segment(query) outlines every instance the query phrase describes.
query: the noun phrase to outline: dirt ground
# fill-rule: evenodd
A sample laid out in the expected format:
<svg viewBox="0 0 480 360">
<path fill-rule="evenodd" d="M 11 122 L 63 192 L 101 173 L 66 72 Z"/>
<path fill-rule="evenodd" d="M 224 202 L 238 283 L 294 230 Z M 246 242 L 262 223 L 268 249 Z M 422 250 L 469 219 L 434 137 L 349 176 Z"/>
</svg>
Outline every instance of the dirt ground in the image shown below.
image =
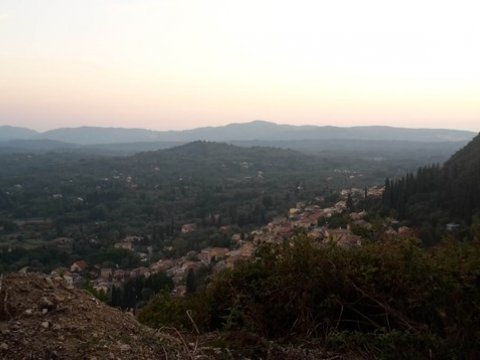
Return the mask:
<svg viewBox="0 0 480 360">
<path fill-rule="evenodd" d="M 116 359 L 188 359 L 192 360 L 209 359 L 283 359 L 287 360 L 304 359 L 323 359 L 338 360 L 348 358 L 342 355 L 334 354 L 317 349 L 310 349 L 300 346 L 281 346 L 264 340 L 254 335 L 243 333 L 215 333 L 200 335 L 182 333 L 175 329 L 165 328 L 157 331 L 139 324 L 132 315 L 110 307 L 104 304 L 85 291 L 68 287 L 62 279 L 40 274 L 16 274 L 0 277 L 0 359 L 87 359 L 91 360 Z M 221 344 L 238 344 L 233 346 L 218 346 Z"/>
</svg>

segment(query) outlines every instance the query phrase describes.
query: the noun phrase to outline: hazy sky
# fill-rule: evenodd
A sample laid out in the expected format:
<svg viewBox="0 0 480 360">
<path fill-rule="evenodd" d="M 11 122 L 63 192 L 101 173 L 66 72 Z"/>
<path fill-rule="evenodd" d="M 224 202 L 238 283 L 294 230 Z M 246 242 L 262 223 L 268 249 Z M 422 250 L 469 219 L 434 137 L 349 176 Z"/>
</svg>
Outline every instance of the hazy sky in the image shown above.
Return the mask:
<svg viewBox="0 0 480 360">
<path fill-rule="evenodd" d="M 248 0 L 0 0 L 0 123 L 34 128 L 42 130 L 56 127 L 87 125 L 180 129 L 262 119 L 280 123 L 348 126 L 374 124 L 410 127 L 438 127 L 480 130 L 480 1 L 404 0 L 314 0 L 310 1 Z"/>
</svg>

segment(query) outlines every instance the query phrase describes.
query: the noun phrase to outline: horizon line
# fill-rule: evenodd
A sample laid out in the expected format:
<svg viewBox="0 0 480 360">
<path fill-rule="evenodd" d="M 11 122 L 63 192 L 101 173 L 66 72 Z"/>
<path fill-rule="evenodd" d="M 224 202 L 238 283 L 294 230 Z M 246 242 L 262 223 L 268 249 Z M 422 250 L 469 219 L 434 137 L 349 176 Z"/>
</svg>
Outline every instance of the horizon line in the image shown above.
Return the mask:
<svg viewBox="0 0 480 360">
<path fill-rule="evenodd" d="M 265 123 L 278 126 L 288 126 L 297 128 L 306 127 L 312 127 L 323 128 L 328 127 L 344 129 L 361 128 L 386 128 L 412 130 L 436 130 L 459 131 L 476 133 L 480 133 L 480 130 L 453 128 L 437 127 L 410 127 L 386 125 L 363 125 L 343 126 L 327 124 L 322 125 L 312 124 L 301 124 L 279 123 L 269 120 L 252 120 L 244 122 L 234 122 L 221 125 L 209 125 L 180 129 L 172 129 L 162 130 L 144 127 L 124 127 L 112 125 L 113 126 L 97 125 L 83 125 L 73 126 L 55 127 L 44 130 L 39 130 L 38 128 L 21 126 L 9 124 L 0 124 L 0 127 L 20 128 L 34 131 L 41 134 L 52 131 L 63 129 L 97 128 L 106 129 L 138 130 L 143 130 L 155 132 L 178 132 L 189 131 L 208 128 L 221 128 L 234 125 L 246 125 L 256 123 Z"/>
</svg>

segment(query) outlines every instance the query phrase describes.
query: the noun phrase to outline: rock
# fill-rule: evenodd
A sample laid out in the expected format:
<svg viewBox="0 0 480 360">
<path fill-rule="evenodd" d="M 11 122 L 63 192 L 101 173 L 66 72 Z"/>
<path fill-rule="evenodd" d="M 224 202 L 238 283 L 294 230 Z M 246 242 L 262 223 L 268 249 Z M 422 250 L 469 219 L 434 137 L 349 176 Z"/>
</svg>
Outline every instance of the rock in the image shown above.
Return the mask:
<svg viewBox="0 0 480 360">
<path fill-rule="evenodd" d="M 53 294 L 55 299 L 55 300 L 57 303 L 61 303 L 61 302 L 65 301 L 65 297 L 61 295 L 55 293 Z"/>
<path fill-rule="evenodd" d="M 51 278 L 50 277 L 46 277 L 45 279 L 47 283 L 50 288 L 54 288 L 54 284 Z"/>
<path fill-rule="evenodd" d="M 44 315 L 48 313 L 48 309 L 47 308 L 43 308 L 42 310 L 42 314 Z"/>
<path fill-rule="evenodd" d="M 123 344 L 121 345 L 120 346 L 120 350 L 123 352 L 132 350 L 131 349 L 131 347 L 127 344 Z"/>
<path fill-rule="evenodd" d="M 41 326 L 46 329 L 48 329 L 50 325 L 51 324 L 47 321 L 45 321 L 41 323 Z"/>
<path fill-rule="evenodd" d="M 9 349 L 9 346 L 5 343 L 1 343 L 0 346 L 0 350 L 5 351 Z"/>
<path fill-rule="evenodd" d="M 33 316 L 33 310 L 31 309 L 27 309 L 24 311 L 25 315 L 31 316 L 32 314 Z"/>
<path fill-rule="evenodd" d="M 46 309 L 51 310 L 55 308 L 55 304 L 50 300 L 46 297 L 42 297 L 40 301 L 39 307 L 43 309 L 45 308 Z"/>
</svg>

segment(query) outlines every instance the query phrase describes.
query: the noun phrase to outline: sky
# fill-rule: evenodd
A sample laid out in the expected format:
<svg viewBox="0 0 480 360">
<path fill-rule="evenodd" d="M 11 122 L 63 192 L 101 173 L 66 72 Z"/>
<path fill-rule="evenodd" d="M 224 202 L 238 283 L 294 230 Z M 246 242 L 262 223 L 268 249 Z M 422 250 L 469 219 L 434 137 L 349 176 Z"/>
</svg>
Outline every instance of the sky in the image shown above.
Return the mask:
<svg viewBox="0 0 480 360">
<path fill-rule="evenodd" d="M 75 0 L 0 0 L 0 125 L 23 126 L 39 130 L 86 125 L 97 126 L 137 127 L 161 130 L 214 126 L 262 119 L 278 123 L 346 126 L 369 125 L 480 130 L 480 2 L 463 0 L 446 1 L 438 0 L 311 0 Z"/>
</svg>

